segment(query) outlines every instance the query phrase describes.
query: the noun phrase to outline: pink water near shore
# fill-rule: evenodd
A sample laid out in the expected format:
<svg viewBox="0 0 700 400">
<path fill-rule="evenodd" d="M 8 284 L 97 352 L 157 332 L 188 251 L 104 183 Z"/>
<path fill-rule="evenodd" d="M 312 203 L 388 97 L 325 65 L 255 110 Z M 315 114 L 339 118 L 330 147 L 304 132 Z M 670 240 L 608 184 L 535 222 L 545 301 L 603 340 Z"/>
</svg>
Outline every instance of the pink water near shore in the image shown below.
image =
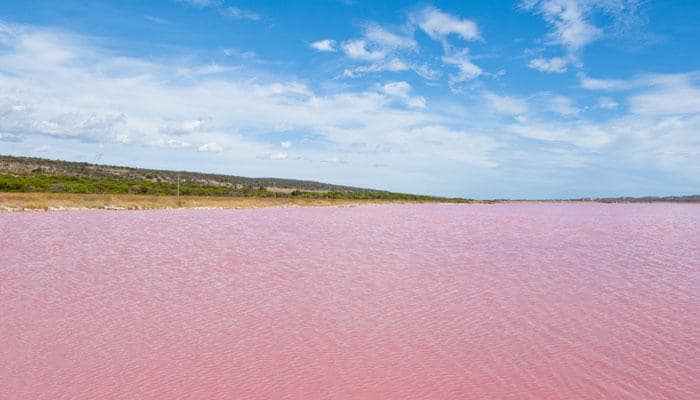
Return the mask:
<svg viewBox="0 0 700 400">
<path fill-rule="evenodd" d="M 116 212 L 102 211 L 0 214 L 0 399 L 638 399 L 700 399 L 700 205 L 504 204 L 499 205 L 403 205 L 332 208 Z"/>
</svg>

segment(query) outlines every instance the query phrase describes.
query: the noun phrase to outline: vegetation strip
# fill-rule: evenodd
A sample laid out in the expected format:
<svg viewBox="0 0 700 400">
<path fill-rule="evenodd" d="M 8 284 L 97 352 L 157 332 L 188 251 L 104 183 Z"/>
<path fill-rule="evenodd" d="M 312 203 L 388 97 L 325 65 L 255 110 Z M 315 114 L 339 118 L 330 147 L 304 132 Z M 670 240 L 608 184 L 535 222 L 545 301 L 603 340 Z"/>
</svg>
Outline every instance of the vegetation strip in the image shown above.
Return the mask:
<svg viewBox="0 0 700 400">
<path fill-rule="evenodd" d="M 457 198 L 447 198 L 400 193 L 327 184 L 311 181 L 271 178 L 248 178 L 235 176 L 186 172 L 152 170 L 21 157 L 0 156 L 0 192 L 41 193 L 110 194 L 135 194 L 159 196 L 214 196 L 237 197 L 290 198 L 352 200 L 397 200 L 420 201 L 465 202 L 470 200 Z"/>
</svg>

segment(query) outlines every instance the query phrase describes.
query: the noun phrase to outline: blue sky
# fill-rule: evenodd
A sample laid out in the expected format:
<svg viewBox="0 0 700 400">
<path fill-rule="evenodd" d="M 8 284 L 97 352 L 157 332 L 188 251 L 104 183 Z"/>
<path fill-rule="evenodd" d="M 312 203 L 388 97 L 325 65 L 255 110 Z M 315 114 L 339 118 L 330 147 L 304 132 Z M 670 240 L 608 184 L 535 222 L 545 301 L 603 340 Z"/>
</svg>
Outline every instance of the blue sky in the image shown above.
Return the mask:
<svg viewBox="0 0 700 400">
<path fill-rule="evenodd" d="M 666 195 L 700 193 L 700 51 L 700 3 L 694 1 L 564 0 L 405 2 L 319 1 L 309 2 L 198 0 L 162 1 L 5 1 L 0 4 L 0 153 L 156 168 L 309 179 L 397 191 L 480 198 L 552 198 L 630 195 Z"/>
</svg>

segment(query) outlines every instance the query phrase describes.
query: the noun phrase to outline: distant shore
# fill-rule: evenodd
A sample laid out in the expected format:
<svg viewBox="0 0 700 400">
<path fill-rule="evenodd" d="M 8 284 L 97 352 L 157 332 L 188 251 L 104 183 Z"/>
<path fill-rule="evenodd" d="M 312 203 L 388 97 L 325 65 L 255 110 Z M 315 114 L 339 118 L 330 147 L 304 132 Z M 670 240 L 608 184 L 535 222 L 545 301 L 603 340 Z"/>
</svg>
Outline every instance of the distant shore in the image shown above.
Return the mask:
<svg viewBox="0 0 700 400">
<path fill-rule="evenodd" d="M 166 209 L 235 209 L 281 207 L 344 207 L 377 204 L 420 204 L 455 203 L 438 199 L 335 199 L 321 198 L 273 197 L 187 196 L 174 196 L 134 194 L 100 194 L 21 192 L 0 192 L 0 211 L 49 211 L 72 210 L 143 210 Z M 583 199 L 561 200 L 472 200 L 459 202 L 458 204 L 492 204 L 515 203 L 604 203 L 611 204 L 654 203 L 698 203 L 695 198 L 678 201 L 673 201 L 668 198 L 644 199 Z"/>
<path fill-rule="evenodd" d="M 87 194 L 65 193 L 22 193 L 0 192 L 0 211 L 24 211 L 81 210 L 85 209 L 108 210 L 135 210 L 193 208 L 222 208 L 227 209 L 277 207 L 315 207 L 352 206 L 370 204 L 395 204 L 438 203 L 441 201 L 429 200 L 361 199 L 335 199 L 280 197 L 241 197 L 209 196 L 180 196 L 179 201 L 176 196 L 139 195 L 135 194 Z"/>
<path fill-rule="evenodd" d="M 280 178 L 256 178 L 196 172 L 145 169 L 122 166 L 94 164 L 37 158 L 0 155 L 0 211 L 90 209 L 120 209 L 235 208 L 328 206 L 349 206 L 367 204 L 436 203 L 486 204 L 519 202 L 580 203 L 700 203 L 700 195 L 625 197 L 590 197 L 558 200 L 512 199 L 476 200 L 466 198 L 445 197 L 396 192 L 367 188 L 337 185 L 314 181 Z"/>
</svg>

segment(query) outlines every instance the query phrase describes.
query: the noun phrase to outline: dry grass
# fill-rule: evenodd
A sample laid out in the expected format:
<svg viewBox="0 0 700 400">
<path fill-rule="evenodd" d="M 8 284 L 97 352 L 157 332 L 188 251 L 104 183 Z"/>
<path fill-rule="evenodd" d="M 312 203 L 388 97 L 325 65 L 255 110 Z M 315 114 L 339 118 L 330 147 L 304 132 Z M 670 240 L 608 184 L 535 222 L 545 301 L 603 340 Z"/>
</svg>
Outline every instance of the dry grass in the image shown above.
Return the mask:
<svg viewBox="0 0 700 400">
<path fill-rule="evenodd" d="M 245 197 L 181 196 L 179 206 L 176 196 L 160 196 L 117 194 L 81 194 L 59 193 L 0 193 L 0 211 L 45 210 L 86 209 L 124 209 L 128 210 L 151 209 L 184 208 L 248 208 L 294 206 L 348 206 L 366 204 L 391 203 L 414 203 L 417 201 L 395 200 L 358 200 L 324 199 L 281 198 Z"/>
<path fill-rule="evenodd" d="M 266 190 L 270 192 L 283 193 L 288 194 L 293 192 L 298 189 L 291 188 L 271 187 L 267 186 Z M 317 190 L 305 189 L 302 191 L 306 192 L 317 193 L 326 193 L 330 191 L 328 190 Z"/>
</svg>

